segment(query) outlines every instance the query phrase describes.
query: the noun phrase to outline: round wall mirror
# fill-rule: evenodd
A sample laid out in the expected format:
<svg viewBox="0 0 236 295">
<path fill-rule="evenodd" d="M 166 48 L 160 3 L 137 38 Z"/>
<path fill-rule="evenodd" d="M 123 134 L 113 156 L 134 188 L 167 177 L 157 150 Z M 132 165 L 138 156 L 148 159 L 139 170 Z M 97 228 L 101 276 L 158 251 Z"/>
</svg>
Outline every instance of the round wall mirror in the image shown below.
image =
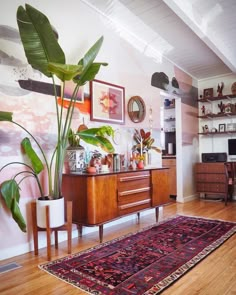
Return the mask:
<svg viewBox="0 0 236 295">
<path fill-rule="evenodd" d="M 130 118 L 134 123 L 138 123 L 143 121 L 145 117 L 146 113 L 146 109 L 145 104 L 143 100 L 140 96 L 134 96 L 130 98 L 128 102 L 128 113 Z"/>
</svg>

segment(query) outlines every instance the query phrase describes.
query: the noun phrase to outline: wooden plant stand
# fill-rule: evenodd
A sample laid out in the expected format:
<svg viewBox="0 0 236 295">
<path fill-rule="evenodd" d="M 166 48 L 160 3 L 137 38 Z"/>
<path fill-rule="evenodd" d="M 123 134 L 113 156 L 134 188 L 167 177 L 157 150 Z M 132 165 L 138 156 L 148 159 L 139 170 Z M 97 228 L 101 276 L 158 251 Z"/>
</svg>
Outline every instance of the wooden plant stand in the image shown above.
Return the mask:
<svg viewBox="0 0 236 295">
<path fill-rule="evenodd" d="M 34 247 L 34 251 L 35 255 L 38 255 L 38 232 L 41 231 L 46 231 L 47 243 L 47 259 L 51 261 L 51 234 L 54 230 L 55 238 L 55 248 L 58 249 L 58 231 L 67 231 L 68 239 L 67 238 L 68 248 L 68 254 L 71 254 L 72 229 L 72 201 L 67 201 L 66 206 L 67 206 L 66 211 L 66 220 L 67 220 L 65 224 L 59 227 L 54 228 L 50 228 L 50 213 L 49 206 L 46 206 L 46 228 L 41 228 L 37 226 L 36 205 L 35 201 L 34 203 L 33 201 L 31 205 L 32 209 L 32 219 L 33 231 Z"/>
</svg>

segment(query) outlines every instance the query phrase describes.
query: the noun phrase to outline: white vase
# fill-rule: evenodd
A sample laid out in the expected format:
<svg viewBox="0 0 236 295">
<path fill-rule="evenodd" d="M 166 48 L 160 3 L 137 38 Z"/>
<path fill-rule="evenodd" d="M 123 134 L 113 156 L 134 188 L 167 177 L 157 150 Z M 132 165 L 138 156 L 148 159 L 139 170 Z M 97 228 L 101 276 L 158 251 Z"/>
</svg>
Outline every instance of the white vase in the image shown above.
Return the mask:
<svg viewBox="0 0 236 295">
<path fill-rule="evenodd" d="M 64 225 L 65 221 L 64 210 L 64 199 L 62 196 L 62 198 L 50 200 L 43 200 L 37 199 L 36 202 L 36 209 L 37 223 L 38 227 L 42 228 L 46 228 L 46 206 L 49 206 L 49 210 L 50 220 L 49 218 L 50 224 L 50 228 L 53 228 L 58 227 Z"/>
</svg>

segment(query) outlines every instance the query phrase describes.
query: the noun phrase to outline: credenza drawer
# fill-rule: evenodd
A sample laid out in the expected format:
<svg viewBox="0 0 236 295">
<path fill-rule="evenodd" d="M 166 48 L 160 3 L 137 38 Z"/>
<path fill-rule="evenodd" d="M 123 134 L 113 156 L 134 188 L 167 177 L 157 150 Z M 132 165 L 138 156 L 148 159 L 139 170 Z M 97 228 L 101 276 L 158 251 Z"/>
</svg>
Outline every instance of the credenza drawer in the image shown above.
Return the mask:
<svg viewBox="0 0 236 295">
<path fill-rule="evenodd" d="M 150 186 L 150 172 L 148 171 L 139 171 L 141 172 L 127 173 L 122 173 L 118 175 L 117 180 L 117 184 L 118 192 L 130 192 L 137 193 L 134 191 L 136 191 L 143 188 L 149 188 Z"/>
<path fill-rule="evenodd" d="M 141 200 L 137 200 L 133 202 L 123 203 L 125 204 L 119 203 L 118 206 L 118 215 L 120 216 L 125 215 L 130 213 L 134 213 L 151 207 L 151 199 L 149 198 Z"/>
</svg>

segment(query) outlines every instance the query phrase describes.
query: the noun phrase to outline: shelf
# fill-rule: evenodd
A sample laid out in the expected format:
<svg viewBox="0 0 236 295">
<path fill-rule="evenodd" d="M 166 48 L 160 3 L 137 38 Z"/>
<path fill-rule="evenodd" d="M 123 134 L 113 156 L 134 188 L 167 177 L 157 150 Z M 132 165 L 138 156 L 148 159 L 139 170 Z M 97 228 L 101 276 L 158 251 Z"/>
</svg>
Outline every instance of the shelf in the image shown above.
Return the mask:
<svg viewBox="0 0 236 295">
<path fill-rule="evenodd" d="M 206 135 L 204 136 L 211 135 L 216 135 L 231 134 L 236 134 L 236 131 L 226 131 L 222 132 L 207 132 L 203 133 L 203 132 L 197 134 L 200 135 Z"/>
<path fill-rule="evenodd" d="M 236 112 L 232 113 L 224 113 L 214 114 L 210 114 L 198 116 L 197 117 L 201 119 L 210 119 L 214 118 L 227 117 L 236 116 Z"/>
<path fill-rule="evenodd" d="M 175 118 L 170 118 L 168 119 L 164 119 L 165 122 L 175 121 Z"/>
<path fill-rule="evenodd" d="M 209 97 L 196 100 L 199 102 L 205 102 L 203 103 L 209 102 L 221 100 L 225 100 L 227 99 L 229 100 L 233 98 L 236 98 L 236 95 L 235 95 L 229 94 L 231 95 L 226 95 L 218 97 L 219 96 L 215 97 Z"/>
<path fill-rule="evenodd" d="M 175 106 L 164 106 L 165 111 L 166 110 L 171 109 L 175 109 Z"/>
</svg>

